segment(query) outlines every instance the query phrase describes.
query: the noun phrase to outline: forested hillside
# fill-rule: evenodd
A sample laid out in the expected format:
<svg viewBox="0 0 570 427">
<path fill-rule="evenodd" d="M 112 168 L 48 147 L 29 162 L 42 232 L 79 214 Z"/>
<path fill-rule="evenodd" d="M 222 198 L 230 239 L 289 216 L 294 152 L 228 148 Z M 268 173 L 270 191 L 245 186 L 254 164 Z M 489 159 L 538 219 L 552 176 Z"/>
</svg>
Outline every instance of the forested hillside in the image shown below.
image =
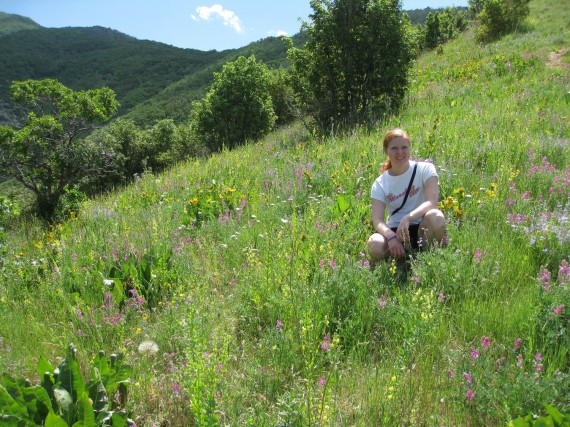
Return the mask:
<svg viewBox="0 0 570 427">
<path fill-rule="evenodd" d="M 29 18 L 17 15 L 0 12 L 0 36 L 19 31 L 27 29 L 36 29 L 41 28 L 41 26 Z"/>
</svg>

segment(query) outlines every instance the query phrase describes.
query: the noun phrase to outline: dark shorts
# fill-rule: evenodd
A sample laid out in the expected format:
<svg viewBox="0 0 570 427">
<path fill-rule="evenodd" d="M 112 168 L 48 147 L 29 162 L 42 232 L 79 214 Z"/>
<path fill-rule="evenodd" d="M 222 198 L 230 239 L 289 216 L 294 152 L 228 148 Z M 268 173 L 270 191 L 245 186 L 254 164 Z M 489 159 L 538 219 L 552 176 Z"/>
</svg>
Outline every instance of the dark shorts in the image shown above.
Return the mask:
<svg viewBox="0 0 570 427">
<path fill-rule="evenodd" d="M 411 247 L 416 250 L 420 250 L 419 233 L 419 224 L 410 224 L 408 228 L 411 242 Z M 396 232 L 397 228 L 396 226 L 395 228 L 391 228 L 392 231 Z"/>
</svg>

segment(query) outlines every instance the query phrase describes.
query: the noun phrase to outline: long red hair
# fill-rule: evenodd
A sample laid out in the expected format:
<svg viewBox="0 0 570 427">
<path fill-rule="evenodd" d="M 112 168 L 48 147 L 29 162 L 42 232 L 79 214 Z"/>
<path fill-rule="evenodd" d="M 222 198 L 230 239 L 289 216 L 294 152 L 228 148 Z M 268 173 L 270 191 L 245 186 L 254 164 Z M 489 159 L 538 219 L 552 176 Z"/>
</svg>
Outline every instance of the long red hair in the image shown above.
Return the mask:
<svg viewBox="0 0 570 427">
<path fill-rule="evenodd" d="M 407 132 L 400 128 L 396 128 L 389 131 L 385 136 L 383 142 L 383 148 L 385 153 L 387 152 L 388 146 L 390 142 L 394 139 L 398 137 L 402 137 L 406 139 L 411 143 L 410 137 Z M 391 162 L 388 158 L 382 166 L 381 172 L 387 171 L 392 167 Z"/>
</svg>

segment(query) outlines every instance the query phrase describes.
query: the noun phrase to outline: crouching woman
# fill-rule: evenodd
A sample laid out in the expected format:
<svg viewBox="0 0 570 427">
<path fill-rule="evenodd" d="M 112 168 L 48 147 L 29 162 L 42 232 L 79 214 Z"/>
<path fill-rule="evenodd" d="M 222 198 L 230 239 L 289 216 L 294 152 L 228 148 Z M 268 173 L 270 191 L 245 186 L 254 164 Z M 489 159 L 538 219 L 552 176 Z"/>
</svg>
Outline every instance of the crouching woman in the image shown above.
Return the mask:
<svg viewBox="0 0 570 427">
<path fill-rule="evenodd" d="M 368 240 L 367 247 L 370 258 L 374 260 L 384 259 L 389 257 L 402 258 L 411 250 L 424 250 L 435 245 L 443 245 L 447 244 L 445 216 L 437 209 L 439 190 L 438 176 L 434 164 L 426 162 L 417 162 L 411 159 L 411 141 L 408 134 L 403 129 L 393 129 L 386 134 L 383 141 L 383 150 L 388 159 L 383 165 L 381 174 L 374 182 L 371 190 L 372 206 L 372 221 L 375 232 Z"/>
</svg>

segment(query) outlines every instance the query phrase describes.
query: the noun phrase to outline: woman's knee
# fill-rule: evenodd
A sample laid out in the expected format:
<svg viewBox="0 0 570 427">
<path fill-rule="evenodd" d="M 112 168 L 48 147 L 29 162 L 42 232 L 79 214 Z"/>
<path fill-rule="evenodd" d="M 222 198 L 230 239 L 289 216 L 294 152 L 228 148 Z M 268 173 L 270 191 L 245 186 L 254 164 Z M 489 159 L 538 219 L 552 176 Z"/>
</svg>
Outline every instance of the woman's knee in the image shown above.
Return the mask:
<svg viewBox="0 0 570 427">
<path fill-rule="evenodd" d="M 446 225 L 445 218 L 444 214 L 438 209 L 431 209 L 425 214 L 422 222 L 424 226 L 424 228 L 429 229 L 433 231 L 437 231 L 444 230 Z"/>
<path fill-rule="evenodd" d="M 381 234 L 375 233 L 368 239 L 367 246 L 367 251 L 370 257 L 375 260 L 381 259 L 386 257 L 386 246 L 385 239 Z"/>
</svg>

